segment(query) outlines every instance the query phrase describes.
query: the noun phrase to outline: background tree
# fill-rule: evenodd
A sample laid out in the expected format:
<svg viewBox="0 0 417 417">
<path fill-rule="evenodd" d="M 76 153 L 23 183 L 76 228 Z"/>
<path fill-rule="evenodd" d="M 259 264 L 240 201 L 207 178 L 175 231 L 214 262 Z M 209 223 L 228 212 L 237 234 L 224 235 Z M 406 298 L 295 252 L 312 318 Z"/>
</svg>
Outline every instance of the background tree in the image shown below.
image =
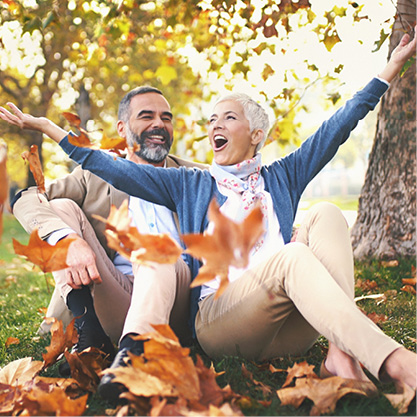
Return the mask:
<svg viewBox="0 0 417 417">
<path fill-rule="evenodd" d="M 416 207 L 416 72 L 414 68 L 393 81 L 390 88 L 382 100 L 377 125 L 377 129 L 364 184 L 359 201 L 358 217 L 351 233 L 356 258 L 374 257 L 391 259 L 403 256 L 414 257 L 416 248 L 416 226 L 415 221 Z M 391 35 L 389 49 L 389 55 L 406 31 L 412 34 L 416 19 L 416 0 L 400 0 L 397 5 L 398 11 Z"/>
</svg>

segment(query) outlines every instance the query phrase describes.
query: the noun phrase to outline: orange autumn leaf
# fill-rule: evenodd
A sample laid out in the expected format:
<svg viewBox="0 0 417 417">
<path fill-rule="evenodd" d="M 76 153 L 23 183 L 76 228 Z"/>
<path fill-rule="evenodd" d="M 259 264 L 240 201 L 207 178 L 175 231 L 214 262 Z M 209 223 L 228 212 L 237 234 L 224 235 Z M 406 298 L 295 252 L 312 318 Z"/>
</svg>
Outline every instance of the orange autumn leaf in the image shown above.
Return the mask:
<svg viewBox="0 0 417 417">
<path fill-rule="evenodd" d="M 128 147 L 127 143 L 125 138 L 117 137 L 119 138 L 108 138 L 107 136 L 103 135 L 102 140 L 101 138 L 99 149 L 108 150 L 112 150 L 116 152 L 117 154 L 121 153 L 118 151 L 122 151 Z"/>
<path fill-rule="evenodd" d="M 131 219 L 129 215 L 128 201 L 126 199 L 118 209 L 113 205 L 107 220 L 97 215 L 93 216 L 106 224 L 105 234 L 108 242 L 108 246 L 117 251 L 122 255 L 133 262 L 140 263 L 154 262 L 161 263 L 175 263 L 182 252 L 182 248 L 167 234 L 159 234 L 153 235 L 141 234 L 136 227 L 131 226 Z"/>
<path fill-rule="evenodd" d="M 415 278 L 403 278 L 402 281 L 403 284 L 406 285 L 416 286 L 417 282 L 417 277 L 413 277 Z"/>
<path fill-rule="evenodd" d="M 51 335 L 51 340 L 50 345 L 46 347 L 47 353 L 42 354 L 44 362 L 44 368 L 48 367 L 55 363 L 58 357 L 73 346 L 78 340 L 78 334 L 74 326 L 75 319 L 73 319 L 64 331 L 63 327 L 63 323 L 55 318 L 46 318 L 45 321 L 49 324 L 53 323 L 50 329 Z"/>
<path fill-rule="evenodd" d="M 415 295 L 416 293 L 416 288 L 414 286 L 408 285 L 404 285 L 401 289 L 402 291 L 409 292 Z"/>
<path fill-rule="evenodd" d="M 87 131 L 81 130 L 78 136 L 73 134 L 68 135 L 68 141 L 73 145 L 79 147 L 83 147 L 92 148 L 92 144 L 86 132 Z"/>
<path fill-rule="evenodd" d="M 9 192 L 9 188 L 7 170 L 7 146 L 4 141 L 0 141 L 0 179 L 1 177 L 0 186 L 0 242 L 1 242 L 3 231 L 3 213 L 6 202 L 8 198 Z"/>
<path fill-rule="evenodd" d="M 81 120 L 79 116 L 75 114 L 68 112 L 62 112 L 62 114 L 66 120 L 70 123 L 70 125 L 74 127 L 79 128 L 81 127 Z"/>
<path fill-rule="evenodd" d="M 243 363 L 241 367 L 242 369 L 242 375 L 247 379 L 248 379 L 261 390 L 264 396 L 266 396 L 272 392 L 272 388 L 267 385 L 261 382 L 256 380 L 253 375 L 246 367 Z"/>
<path fill-rule="evenodd" d="M 384 314 L 378 314 L 374 312 L 373 312 L 366 314 L 368 318 L 369 318 L 376 324 L 385 322 L 388 320 L 388 316 L 387 316 Z"/>
<path fill-rule="evenodd" d="M 40 193 L 45 193 L 45 182 L 41 164 L 39 156 L 38 149 L 37 145 L 31 145 L 30 150 L 28 151 L 24 151 L 21 155 L 23 159 L 28 161 L 30 170 L 32 173 Z"/>
<path fill-rule="evenodd" d="M 72 239 L 62 239 L 54 246 L 50 245 L 39 237 L 37 229 L 34 229 L 30 236 L 28 245 L 26 246 L 22 244 L 13 238 L 12 240 L 15 253 L 26 257 L 31 262 L 40 267 L 43 272 L 52 272 L 67 268 L 66 260 L 68 248 L 72 241 Z"/>
<path fill-rule="evenodd" d="M 8 337 L 5 343 L 5 346 L 6 348 L 11 345 L 15 344 L 19 344 L 20 342 L 21 341 L 17 338 L 13 337 Z"/>
<path fill-rule="evenodd" d="M 186 252 L 199 259 L 203 260 L 204 264 L 200 269 L 199 273 L 192 283 L 192 288 L 218 277 L 220 280 L 220 285 L 214 298 L 218 298 L 226 288 L 229 282 L 228 277 L 229 269 L 230 265 L 239 268 L 243 268 L 248 265 L 250 252 L 255 244 L 264 232 L 263 221 L 263 216 L 258 203 L 248 216 L 241 223 L 237 223 L 229 219 L 221 213 L 217 202 L 213 199 L 208 210 L 208 216 L 214 227 L 212 234 L 192 234 L 182 235 L 182 238 L 187 246 Z"/>
</svg>

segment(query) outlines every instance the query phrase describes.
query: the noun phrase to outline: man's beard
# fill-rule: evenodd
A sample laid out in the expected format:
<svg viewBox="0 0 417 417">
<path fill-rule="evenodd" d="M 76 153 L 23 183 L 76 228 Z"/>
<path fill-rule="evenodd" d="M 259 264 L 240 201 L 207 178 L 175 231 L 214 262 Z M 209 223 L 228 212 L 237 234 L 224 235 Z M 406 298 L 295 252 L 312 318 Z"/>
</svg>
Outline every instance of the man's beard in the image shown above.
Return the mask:
<svg viewBox="0 0 417 417">
<path fill-rule="evenodd" d="M 171 147 L 171 139 L 167 131 L 163 129 L 158 128 L 151 131 L 144 131 L 139 135 L 135 134 L 128 126 L 126 138 L 128 145 L 132 147 L 136 144 L 140 146 L 139 150 L 135 152 L 136 155 L 147 162 L 152 163 L 157 163 L 161 162 L 165 159 L 169 152 Z M 158 144 L 146 142 L 146 139 L 152 135 L 156 135 L 164 137 L 164 143 Z"/>
</svg>

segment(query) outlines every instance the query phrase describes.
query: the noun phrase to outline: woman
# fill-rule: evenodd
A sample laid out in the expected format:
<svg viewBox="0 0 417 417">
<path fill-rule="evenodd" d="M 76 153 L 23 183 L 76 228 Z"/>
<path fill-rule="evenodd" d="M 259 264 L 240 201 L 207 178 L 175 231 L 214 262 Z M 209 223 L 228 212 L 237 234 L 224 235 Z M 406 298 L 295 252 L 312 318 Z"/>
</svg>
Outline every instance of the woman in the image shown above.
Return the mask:
<svg viewBox="0 0 417 417">
<path fill-rule="evenodd" d="M 212 199 L 216 198 L 224 215 L 241 220 L 257 199 L 261 201 L 267 231 L 252 251 L 249 266 L 244 270 L 231 270 L 231 283 L 219 299 L 213 300 L 218 283 L 214 281 L 193 291 L 192 300 L 196 338 L 208 355 L 236 354 L 255 359 L 267 359 L 286 354 L 298 354 L 309 348 L 320 333 L 329 340 L 329 351 L 321 370 L 322 376 L 336 375 L 356 380 L 358 387 L 371 391 L 369 380 L 361 368 L 360 362 L 377 378 L 402 382 L 416 389 L 416 356 L 391 339 L 358 310 L 353 300 L 353 263 L 347 226 L 339 210 L 332 205 L 323 204 L 311 211 L 292 240 L 292 228 L 299 199 L 306 186 L 334 155 L 361 118 L 374 108 L 392 80 L 415 50 L 416 42 L 405 35 L 384 70 L 340 109 L 294 152 L 268 166 L 262 166 L 258 150 L 264 143 L 269 125 L 265 111 L 246 95 L 231 95 L 218 102 L 210 119 L 209 138 L 214 151 L 214 162 L 209 172 L 186 169 L 158 169 L 148 165 L 136 165 L 100 152 L 71 146 L 64 131 L 44 118 L 33 118 L 11 105 L 14 115 L 0 107 L 0 118 L 21 127 L 39 130 L 51 137 L 78 163 L 125 192 L 167 207 L 178 214 L 182 234 L 203 232 L 208 228 L 207 209 Z M 188 256 L 187 260 L 195 278 L 200 263 Z"/>
</svg>

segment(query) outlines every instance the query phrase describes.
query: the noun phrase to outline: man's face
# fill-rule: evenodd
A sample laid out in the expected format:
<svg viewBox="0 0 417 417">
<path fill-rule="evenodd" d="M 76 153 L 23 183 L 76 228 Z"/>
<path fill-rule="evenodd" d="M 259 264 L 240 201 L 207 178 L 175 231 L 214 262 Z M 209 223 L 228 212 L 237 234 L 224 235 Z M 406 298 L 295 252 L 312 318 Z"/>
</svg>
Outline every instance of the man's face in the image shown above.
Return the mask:
<svg viewBox="0 0 417 417">
<path fill-rule="evenodd" d="M 124 125 L 126 138 L 128 145 L 140 144 L 140 149 L 135 153 L 138 157 L 149 163 L 159 163 L 164 161 L 170 150 L 173 140 L 173 135 L 172 114 L 167 100 L 161 95 L 157 93 L 148 93 L 144 94 L 139 94 L 133 97 L 130 103 L 130 111 L 128 123 Z"/>
</svg>

